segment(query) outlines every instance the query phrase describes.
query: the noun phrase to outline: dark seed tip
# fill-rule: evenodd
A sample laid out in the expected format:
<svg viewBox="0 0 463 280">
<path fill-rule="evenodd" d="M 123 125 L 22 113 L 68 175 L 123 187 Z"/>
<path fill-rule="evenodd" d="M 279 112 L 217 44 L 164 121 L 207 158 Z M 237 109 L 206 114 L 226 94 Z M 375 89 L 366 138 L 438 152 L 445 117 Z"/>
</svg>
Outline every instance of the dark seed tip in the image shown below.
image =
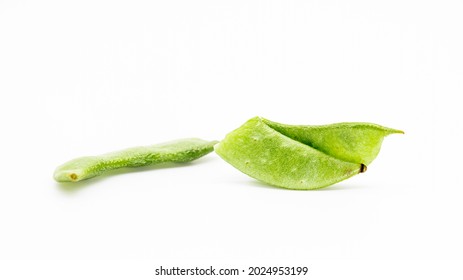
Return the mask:
<svg viewBox="0 0 463 280">
<path fill-rule="evenodd" d="M 360 173 L 363 173 L 367 171 L 367 166 L 362 163 L 360 169 Z"/>
</svg>

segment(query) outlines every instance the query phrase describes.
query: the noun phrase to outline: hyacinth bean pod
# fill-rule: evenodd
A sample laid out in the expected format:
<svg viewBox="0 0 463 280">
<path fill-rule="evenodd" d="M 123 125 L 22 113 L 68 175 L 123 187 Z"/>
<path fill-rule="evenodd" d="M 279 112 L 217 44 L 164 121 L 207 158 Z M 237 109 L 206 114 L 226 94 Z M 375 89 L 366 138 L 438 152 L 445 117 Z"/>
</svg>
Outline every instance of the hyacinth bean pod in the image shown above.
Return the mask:
<svg viewBox="0 0 463 280">
<path fill-rule="evenodd" d="M 215 145 L 215 152 L 233 166 L 244 173 L 263 182 L 276 186 L 291 189 L 316 189 L 325 187 L 341 181 L 366 171 L 367 167 L 378 155 L 384 137 L 390 134 L 404 132 L 374 124 L 366 123 L 341 123 L 321 126 L 289 125 L 273 122 L 260 117 L 256 117 L 251 119 L 239 128 L 228 134 L 220 143 Z"/>
</svg>

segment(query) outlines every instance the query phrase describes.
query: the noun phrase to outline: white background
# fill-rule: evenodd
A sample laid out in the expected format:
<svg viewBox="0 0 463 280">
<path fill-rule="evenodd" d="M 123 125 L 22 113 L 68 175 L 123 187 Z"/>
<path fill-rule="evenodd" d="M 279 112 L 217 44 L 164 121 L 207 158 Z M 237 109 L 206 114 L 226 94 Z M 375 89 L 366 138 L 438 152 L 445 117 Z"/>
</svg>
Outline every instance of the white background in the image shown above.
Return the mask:
<svg viewBox="0 0 463 280">
<path fill-rule="evenodd" d="M 152 272 L 159 265 L 205 266 L 214 263 L 219 267 L 266 265 L 310 265 L 310 279 L 389 279 L 394 278 L 461 279 L 463 259 L 461 148 L 463 129 L 460 97 L 463 89 L 463 2 L 457 1 L 212 1 L 0 1 L 0 104 L 1 140 L 0 151 L 0 275 L 2 279 L 75 279 L 102 279 L 108 276 L 115 279 L 154 279 Z M 322 124 L 347 121 L 367 121 L 404 130 L 406 134 L 386 137 L 380 155 L 365 173 L 320 191 L 290 191 L 267 186 L 242 174 L 213 154 L 188 165 L 170 168 L 150 168 L 98 178 L 73 185 L 58 185 L 51 177 L 56 166 L 74 157 L 98 154 L 137 145 L 148 145 L 178 138 L 193 137 L 218 140 L 255 115 L 290 124 Z"/>
</svg>

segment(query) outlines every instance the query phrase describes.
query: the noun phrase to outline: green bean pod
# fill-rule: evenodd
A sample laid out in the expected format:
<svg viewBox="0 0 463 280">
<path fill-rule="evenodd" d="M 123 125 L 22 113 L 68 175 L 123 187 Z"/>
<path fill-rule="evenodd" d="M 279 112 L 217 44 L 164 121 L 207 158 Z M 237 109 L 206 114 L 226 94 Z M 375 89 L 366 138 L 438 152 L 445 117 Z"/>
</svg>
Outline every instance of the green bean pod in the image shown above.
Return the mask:
<svg viewBox="0 0 463 280">
<path fill-rule="evenodd" d="M 214 147 L 216 153 L 233 166 L 244 173 L 263 182 L 280 187 L 291 189 L 314 189 L 326 187 L 366 171 L 367 165 L 373 161 L 379 152 L 384 137 L 393 133 L 404 133 L 399 130 L 392 129 L 369 123 L 342 123 L 320 126 L 313 126 L 287 125 L 274 122 L 258 117 L 251 119 L 239 128 L 231 132 L 218 144 Z"/>
<path fill-rule="evenodd" d="M 91 178 L 100 175 L 107 171 L 127 167 L 136 167 L 147 166 L 167 162 L 188 162 L 199 158 L 213 151 L 213 147 L 218 141 L 207 141 L 195 138 L 183 139 L 155 145 L 130 148 L 97 156 L 90 156 L 77 158 L 67 162 L 58 167 L 54 173 L 54 179 L 59 182 L 75 182 Z"/>
</svg>

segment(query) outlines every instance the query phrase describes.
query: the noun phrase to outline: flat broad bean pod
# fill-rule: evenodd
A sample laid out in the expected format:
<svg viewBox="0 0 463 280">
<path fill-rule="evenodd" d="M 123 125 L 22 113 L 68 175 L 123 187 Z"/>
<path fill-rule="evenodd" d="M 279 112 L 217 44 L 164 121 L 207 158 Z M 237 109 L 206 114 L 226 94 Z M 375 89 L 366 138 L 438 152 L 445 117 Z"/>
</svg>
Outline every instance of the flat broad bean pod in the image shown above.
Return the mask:
<svg viewBox="0 0 463 280">
<path fill-rule="evenodd" d="M 220 143 L 215 146 L 215 152 L 234 167 L 246 174 L 263 182 L 276 186 L 291 189 L 316 189 L 325 187 L 341 181 L 366 171 L 367 167 L 376 157 L 379 152 L 384 136 L 395 133 L 403 133 L 402 131 L 368 123 L 342 123 L 319 126 L 287 125 L 274 122 L 258 117 L 251 119 L 239 128 L 228 134 Z"/>
</svg>

